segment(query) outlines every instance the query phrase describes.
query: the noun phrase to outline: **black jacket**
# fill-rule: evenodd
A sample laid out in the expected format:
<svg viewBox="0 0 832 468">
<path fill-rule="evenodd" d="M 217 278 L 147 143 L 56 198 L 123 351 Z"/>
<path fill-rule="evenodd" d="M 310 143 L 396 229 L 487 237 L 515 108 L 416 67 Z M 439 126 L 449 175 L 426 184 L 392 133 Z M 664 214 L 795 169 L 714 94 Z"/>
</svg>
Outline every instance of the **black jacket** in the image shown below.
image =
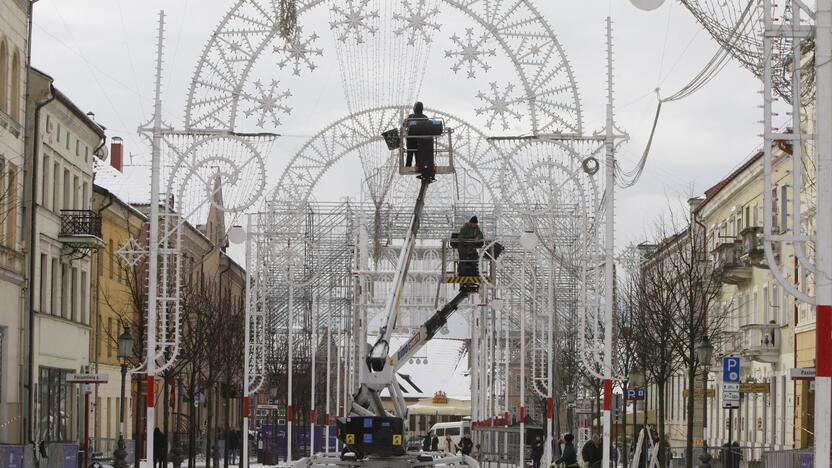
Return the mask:
<svg viewBox="0 0 832 468">
<path fill-rule="evenodd" d="M 565 443 L 564 450 L 562 456 L 555 461 L 556 464 L 564 464 L 568 467 L 577 465 L 577 453 L 573 444 L 571 443 Z"/>
</svg>

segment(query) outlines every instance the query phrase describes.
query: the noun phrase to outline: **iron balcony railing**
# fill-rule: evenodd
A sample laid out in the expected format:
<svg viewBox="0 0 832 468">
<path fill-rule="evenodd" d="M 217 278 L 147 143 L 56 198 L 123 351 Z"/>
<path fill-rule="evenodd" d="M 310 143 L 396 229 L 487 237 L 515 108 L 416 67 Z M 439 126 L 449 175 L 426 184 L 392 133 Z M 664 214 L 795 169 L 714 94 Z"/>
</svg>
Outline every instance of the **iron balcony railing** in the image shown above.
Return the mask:
<svg viewBox="0 0 832 468">
<path fill-rule="evenodd" d="M 88 236 L 101 237 L 101 218 L 96 212 L 89 210 L 61 210 L 61 221 L 60 236 L 65 237 Z"/>
</svg>

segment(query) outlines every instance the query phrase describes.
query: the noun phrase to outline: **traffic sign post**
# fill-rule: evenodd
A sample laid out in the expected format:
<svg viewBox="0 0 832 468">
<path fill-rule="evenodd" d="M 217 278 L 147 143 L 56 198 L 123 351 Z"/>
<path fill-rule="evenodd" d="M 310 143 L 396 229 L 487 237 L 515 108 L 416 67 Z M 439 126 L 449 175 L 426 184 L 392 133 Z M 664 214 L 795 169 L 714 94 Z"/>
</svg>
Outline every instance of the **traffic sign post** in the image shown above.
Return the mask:
<svg viewBox="0 0 832 468">
<path fill-rule="evenodd" d="M 732 445 L 733 427 L 733 409 L 739 409 L 740 397 L 740 377 L 741 361 L 739 357 L 733 356 L 725 356 L 723 359 L 723 391 L 722 408 L 728 410 L 728 445 Z"/>
<path fill-rule="evenodd" d="M 632 389 L 628 389 L 627 394 L 627 399 L 631 401 L 643 401 L 645 398 L 645 392 L 643 388 L 634 388 Z"/>
</svg>

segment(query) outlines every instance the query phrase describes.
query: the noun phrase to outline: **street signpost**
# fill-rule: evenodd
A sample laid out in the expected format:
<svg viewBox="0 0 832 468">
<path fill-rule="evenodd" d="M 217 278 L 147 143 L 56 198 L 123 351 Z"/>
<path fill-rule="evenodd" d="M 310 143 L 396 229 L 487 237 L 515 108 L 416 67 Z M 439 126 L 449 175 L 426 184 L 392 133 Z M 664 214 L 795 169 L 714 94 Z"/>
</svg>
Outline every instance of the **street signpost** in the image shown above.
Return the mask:
<svg viewBox="0 0 832 468">
<path fill-rule="evenodd" d="M 633 389 L 628 389 L 627 395 L 627 399 L 631 401 L 643 401 L 645 398 L 645 392 L 643 388 L 635 388 Z"/>
<path fill-rule="evenodd" d="M 80 384 L 84 385 L 83 389 L 84 399 L 84 441 L 83 445 L 84 453 L 84 458 L 83 462 L 85 467 L 89 465 L 89 428 L 90 396 L 91 390 L 90 385 L 106 384 L 108 381 L 108 374 L 102 373 L 91 373 L 86 372 L 82 373 L 74 373 L 66 375 L 66 382 Z"/>
<path fill-rule="evenodd" d="M 725 356 L 723 359 L 723 392 L 722 405 L 723 409 L 728 409 L 728 445 L 730 446 L 732 442 L 733 409 L 739 409 L 740 395 L 740 367 L 741 361 L 739 357 L 733 356 Z"/>
<path fill-rule="evenodd" d="M 730 409 L 739 408 L 740 394 L 740 358 L 733 356 L 725 356 L 723 359 L 723 409 Z"/>
<path fill-rule="evenodd" d="M 790 375 L 792 380 L 814 380 L 816 376 L 816 368 L 792 368 L 790 371 Z"/>
<path fill-rule="evenodd" d="M 99 384 L 108 383 L 108 374 L 102 373 L 92 374 L 94 373 L 74 373 L 66 375 L 66 383 Z"/>
</svg>

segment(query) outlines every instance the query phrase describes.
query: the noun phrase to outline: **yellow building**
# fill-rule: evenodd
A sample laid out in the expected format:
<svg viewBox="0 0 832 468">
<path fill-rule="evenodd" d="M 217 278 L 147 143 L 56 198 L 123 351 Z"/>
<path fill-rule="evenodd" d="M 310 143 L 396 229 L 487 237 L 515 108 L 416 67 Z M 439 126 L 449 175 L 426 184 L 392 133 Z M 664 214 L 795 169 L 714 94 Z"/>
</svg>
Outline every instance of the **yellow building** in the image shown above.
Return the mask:
<svg viewBox="0 0 832 468">
<path fill-rule="evenodd" d="M 109 454 L 114 450 L 119 432 L 119 421 L 121 369 L 118 357 L 117 338 L 124 330 L 124 326 L 135 322 L 136 311 L 133 291 L 129 284 L 127 266 L 118 254 L 119 249 L 131 238 L 139 239 L 147 218 L 139 211 L 104 188 L 94 184 L 93 199 L 93 209 L 100 215 L 102 226 L 101 233 L 106 246 L 95 254 L 92 259 L 96 273 L 93 278 L 90 303 L 93 304 L 90 341 L 90 363 L 95 372 L 108 374 L 108 384 L 98 385 L 96 392 L 92 427 L 96 450 Z M 131 433 L 131 396 L 130 375 L 128 375 L 125 393 L 125 438 L 129 440 Z M 115 138 L 110 155 L 121 154 L 121 141 Z"/>
<path fill-rule="evenodd" d="M 712 370 L 711 379 L 718 392 L 709 405 L 709 446 L 720 446 L 728 441 L 729 416 L 733 434 L 731 439 L 744 447 L 752 447 L 743 456 L 750 460 L 759 460 L 763 450 L 791 449 L 796 443 L 797 414 L 802 411 L 801 402 L 795 399 L 795 387 L 790 377 L 792 367 L 800 367 L 796 357 L 794 300 L 774 279 L 771 270 L 777 268 L 791 281 L 795 280 L 796 261 L 791 246 L 775 244 L 775 265 L 765 259 L 762 242 L 764 190 L 763 155 L 760 151 L 705 193 L 705 199 L 694 203 L 695 221 L 706 229 L 708 253 L 723 284 L 717 306 L 726 312 L 725 339 L 716 347 L 717 360 L 722 355 L 741 356 L 741 381 L 768 384 L 768 393 L 743 393 L 739 408 L 731 411 L 722 409 L 722 383 L 721 366 Z M 791 145 L 778 141 L 774 147 L 772 223 L 774 233 L 785 232 L 791 221 Z"/>
</svg>

